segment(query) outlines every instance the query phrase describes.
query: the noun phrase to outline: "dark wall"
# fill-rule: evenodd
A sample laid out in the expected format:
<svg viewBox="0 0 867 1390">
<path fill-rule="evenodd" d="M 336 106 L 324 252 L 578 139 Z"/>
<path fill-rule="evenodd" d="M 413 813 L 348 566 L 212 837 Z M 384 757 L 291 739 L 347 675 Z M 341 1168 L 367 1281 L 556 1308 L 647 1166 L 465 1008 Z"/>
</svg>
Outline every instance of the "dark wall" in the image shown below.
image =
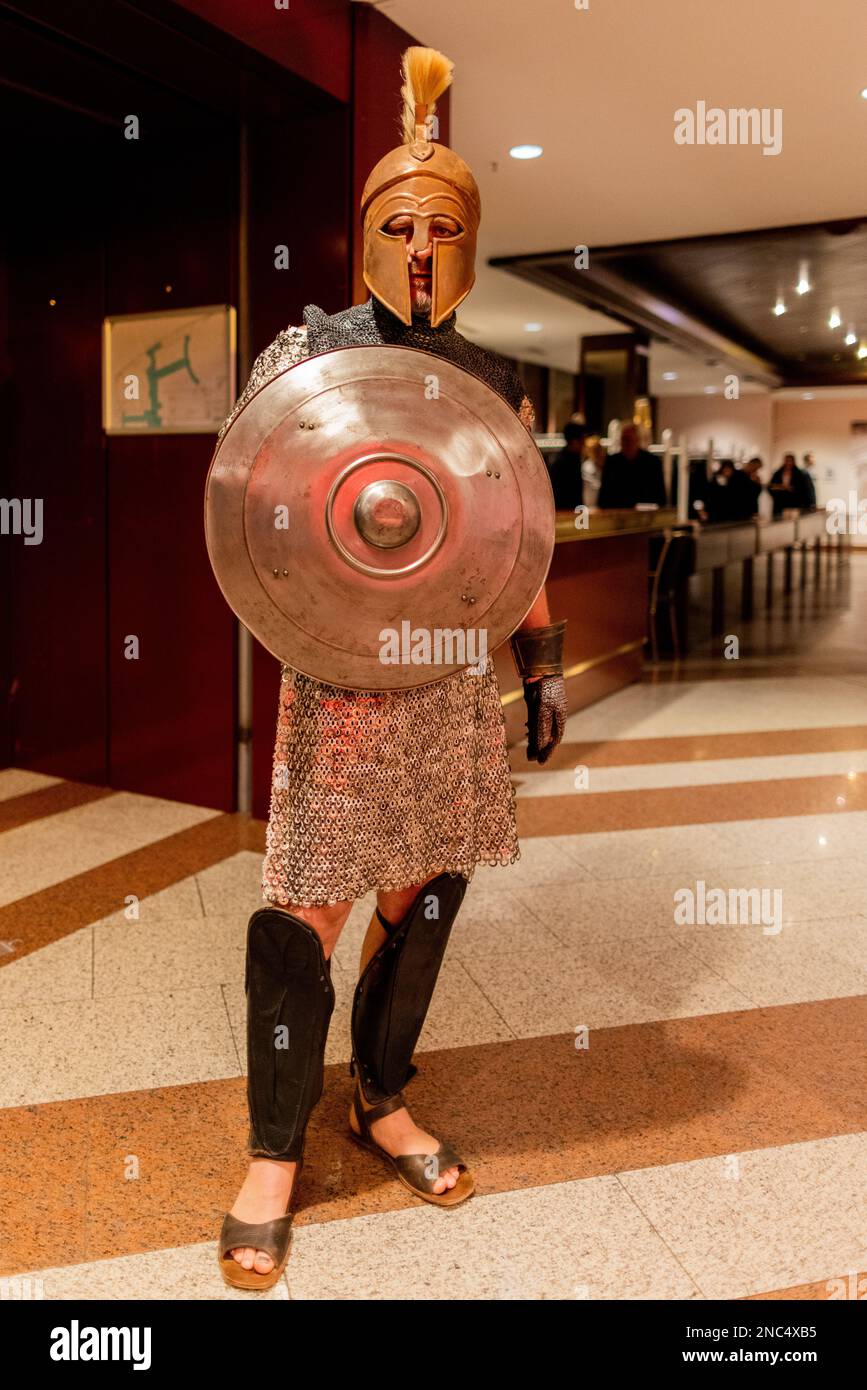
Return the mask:
<svg viewBox="0 0 867 1390">
<path fill-rule="evenodd" d="M 96 0 L 60 7 L 45 21 L 38 6 L 0 7 L 0 117 L 9 186 L 16 188 L 15 216 L 7 235 L 1 283 L 9 284 L 6 312 L 0 303 L 0 387 L 10 475 L 2 495 L 45 497 L 45 541 L 39 547 L 2 537 L 2 560 L 9 582 L 2 749 L 8 761 L 64 776 L 231 809 L 234 794 L 235 622 L 210 572 L 202 529 L 202 499 L 214 436 L 104 437 L 101 428 L 101 334 L 104 315 L 223 303 L 239 305 L 245 339 L 256 352 L 311 299 L 335 309 L 347 295 L 348 122 L 345 107 L 172 5 Z M 249 303 L 239 304 L 240 132 L 247 125 L 249 209 Z M 123 140 L 123 118 L 133 112 L 141 119 L 141 140 Z M 274 269 L 274 245 L 290 246 L 290 271 Z M 260 728 L 263 748 L 274 741 L 272 701 Z M 125 660 L 124 639 L 139 638 L 140 659 Z M 275 662 L 264 657 L 276 694 Z"/>
<path fill-rule="evenodd" d="M 8 292 L 3 359 L 3 454 L 7 464 L 2 489 L 3 497 L 42 499 L 43 543 L 29 546 L 22 537 L 0 536 L 8 577 L 8 644 L 4 647 L 5 760 L 89 782 L 106 780 L 105 532 L 106 480 L 100 417 L 101 320 L 93 308 L 103 301 L 104 253 L 93 205 L 100 143 L 85 120 L 71 113 L 44 113 L 34 101 L 4 99 L 0 116 L 7 131 L 14 114 L 18 139 L 4 138 L 9 186 L 18 190 L 15 219 L 8 219 L 4 266 Z"/>
</svg>

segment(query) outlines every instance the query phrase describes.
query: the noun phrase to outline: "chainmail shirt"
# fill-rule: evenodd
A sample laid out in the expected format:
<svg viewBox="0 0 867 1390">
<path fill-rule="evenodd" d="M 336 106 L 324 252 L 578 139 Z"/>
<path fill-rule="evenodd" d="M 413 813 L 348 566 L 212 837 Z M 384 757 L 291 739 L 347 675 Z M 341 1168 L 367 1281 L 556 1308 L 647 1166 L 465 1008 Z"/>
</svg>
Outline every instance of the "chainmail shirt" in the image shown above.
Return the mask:
<svg viewBox="0 0 867 1390">
<path fill-rule="evenodd" d="M 429 686 L 401 691 L 355 692 L 321 683 L 282 665 L 263 884 L 264 899 L 282 905 L 309 905 L 357 899 L 373 888 L 398 889 L 420 883 L 443 871 L 471 877 L 477 863 L 506 864 L 519 858 L 512 789 L 498 684 L 490 660 L 483 675 L 464 670 Z M 452 318 L 436 329 L 419 320 L 407 327 L 373 298 L 331 317 L 313 305 L 304 310 L 305 327 L 289 327 L 256 359 L 250 380 L 220 432 L 220 438 L 249 398 L 273 377 L 309 355 L 339 347 L 385 342 L 414 347 L 442 356 L 478 376 L 509 402 L 529 429 L 533 412 L 516 374 L 507 362 L 461 337 Z"/>
</svg>

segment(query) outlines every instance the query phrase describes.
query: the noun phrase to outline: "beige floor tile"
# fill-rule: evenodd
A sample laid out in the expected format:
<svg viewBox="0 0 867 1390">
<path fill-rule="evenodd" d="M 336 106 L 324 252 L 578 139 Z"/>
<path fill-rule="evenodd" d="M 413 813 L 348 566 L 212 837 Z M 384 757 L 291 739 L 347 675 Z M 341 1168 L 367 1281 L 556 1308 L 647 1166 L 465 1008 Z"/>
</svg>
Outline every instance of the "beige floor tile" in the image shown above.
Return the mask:
<svg viewBox="0 0 867 1390">
<path fill-rule="evenodd" d="M 578 1026 L 605 1027 L 748 1008 L 750 999 L 677 944 L 645 937 L 635 937 L 626 941 L 588 942 L 582 950 L 561 945 L 544 953 L 477 958 L 465 967 L 517 1037 L 526 1037 L 574 1031 Z"/>
<path fill-rule="evenodd" d="M 491 892 L 471 884 L 452 930 L 448 950 L 449 958 L 469 962 L 478 957 L 504 952 L 539 951 L 558 944 L 547 924 L 546 904 L 570 892 L 579 893 L 586 885 L 568 881 L 564 883 L 539 885 L 535 890 Z"/>
<path fill-rule="evenodd" d="M 258 908 L 264 905 L 261 886 L 262 855 L 248 851 L 242 851 L 199 873 L 196 877 L 205 915 L 225 913 L 229 911 L 238 911 L 246 920 Z"/>
<path fill-rule="evenodd" d="M 0 801 L 33 792 L 58 783 L 62 779 L 19 768 L 7 768 L 0 771 Z"/>
<path fill-rule="evenodd" d="M 172 1301 L 201 1300 L 242 1301 L 254 1298 L 258 1301 L 287 1301 L 290 1295 L 284 1279 L 270 1292 L 253 1295 L 226 1287 L 216 1263 L 216 1247 L 212 1242 L 42 1270 L 29 1277 L 42 1279 L 44 1300 L 110 1300 L 133 1301 L 154 1299 Z"/>
<path fill-rule="evenodd" d="M 863 1270 L 867 1261 L 867 1135 L 859 1134 L 737 1154 L 735 1163 L 725 1156 L 622 1173 L 619 1178 L 644 1214 L 707 1298 L 736 1299 L 750 1294 L 827 1279 L 846 1270 Z"/>
<path fill-rule="evenodd" d="M 727 837 L 734 845 L 740 859 L 762 862 L 812 864 L 826 866 L 829 861 L 844 860 L 850 873 L 864 876 L 859 881 L 867 883 L 867 811 L 837 814 L 785 817 L 729 822 L 726 827 Z"/>
<path fill-rule="evenodd" d="M 177 922 L 201 922 L 204 916 L 202 901 L 195 876 L 191 876 L 139 900 L 138 904 L 129 904 L 101 920 L 102 924 L 135 925 L 148 926 L 168 921 Z M 138 916 L 129 916 L 137 910 Z"/>
<path fill-rule="evenodd" d="M 742 847 L 730 841 L 725 824 L 706 824 L 606 831 L 569 837 L 571 852 L 593 879 L 607 880 L 705 873 L 746 858 Z"/>
<path fill-rule="evenodd" d="M 218 815 L 216 811 L 134 794 L 122 792 L 7 831 L 2 838 L 2 857 L 0 861 L 0 905 L 40 890 Z"/>
<path fill-rule="evenodd" d="M 218 986 L 154 995 L 115 996 L 107 999 L 66 1002 L 17 1004 L 5 1010 L 0 1027 L 0 1106 L 7 1107 L 237 1076 L 237 1057 L 221 991 Z"/>
<path fill-rule="evenodd" d="M 115 922 L 94 925 L 94 994 L 98 999 L 118 995 L 151 994 L 243 981 L 246 950 L 246 923 L 238 913 L 152 922 L 145 918 L 138 922 Z"/>
<path fill-rule="evenodd" d="M 576 884 L 545 885 L 534 891 L 516 895 L 529 913 L 535 914 L 561 944 L 577 946 L 610 940 L 621 940 L 634 936 L 652 936 L 659 940 L 674 930 L 674 892 L 683 886 L 683 879 L 660 877 L 607 881 L 588 881 Z"/>
<path fill-rule="evenodd" d="M 93 986 L 93 927 L 86 927 L 16 960 L 14 949 L 8 953 L 4 947 L 15 946 L 14 942 L 0 943 L 0 949 L 9 961 L 0 971 L 0 1006 L 4 1009 L 14 1004 L 32 1002 L 42 1004 L 52 1001 L 67 1001 L 91 998 Z"/>
<path fill-rule="evenodd" d="M 490 1196 L 477 1195 L 442 1220 L 443 1213 L 427 1207 L 306 1226 L 299 1230 L 286 1276 L 293 1300 L 492 1300 L 697 1298 L 698 1290 L 614 1178 L 603 1177 Z"/>
<path fill-rule="evenodd" d="M 842 944 L 835 950 L 832 940 L 821 946 L 815 934 L 807 935 L 796 926 L 784 927 L 777 935 L 765 934 L 762 927 L 749 925 L 719 926 L 695 925 L 680 928 L 686 949 L 750 1000 L 752 1004 L 761 1007 L 867 994 L 867 963 L 862 945 L 860 957 L 851 956 Z"/>
<path fill-rule="evenodd" d="M 514 892 L 533 885 L 561 880 L 579 880 L 589 876 L 577 861 L 576 848 L 584 837 L 576 836 L 525 838 L 520 841 L 521 857 L 515 864 L 503 866 L 478 865 L 473 880 L 473 886 L 490 891 L 508 890 Z"/>
</svg>

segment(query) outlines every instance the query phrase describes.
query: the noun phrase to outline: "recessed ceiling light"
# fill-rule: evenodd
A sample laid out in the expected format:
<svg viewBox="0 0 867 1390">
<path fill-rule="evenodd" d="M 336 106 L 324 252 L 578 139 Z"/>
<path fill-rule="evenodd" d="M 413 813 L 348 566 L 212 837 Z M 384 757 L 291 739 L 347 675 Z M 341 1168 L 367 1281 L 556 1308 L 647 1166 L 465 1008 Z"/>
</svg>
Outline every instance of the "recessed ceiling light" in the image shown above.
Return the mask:
<svg viewBox="0 0 867 1390">
<path fill-rule="evenodd" d="M 867 100 L 867 86 L 861 90 L 860 95 L 863 99 Z"/>
<path fill-rule="evenodd" d="M 863 342 L 859 345 L 857 352 L 857 357 L 862 360 L 867 358 L 867 343 Z"/>
<path fill-rule="evenodd" d="M 515 159 L 524 160 L 534 159 L 540 157 L 544 149 L 540 146 L 532 144 L 523 144 L 512 147 L 509 151 L 510 156 Z"/>
<path fill-rule="evenodd" d="M 780 316 L 786 313 L 786 306 L 782 298 L 778 297 L 772 311 L 776 316 Z"/>
<path fill-rule="evenodd" d="M 857 341 L 857 336 L 854 330 L 854 326 L 850 325 L 844 340 L 845 344 L 853 347 Z"/>
<path fill-rule="evenodd" d="M 805 393 L 801 396 L 803 400 L 811 400 L 814 398 L 813 393 Z"/>
<path fill-rule="evenodd" d="M 662 378 L 666 381 L 672 381 L 677 380 L 678 374 L 675 372 L 670 371 L 662 372 Z"/>
<path fill-rule="evenodd" d="M 811 288 L 808 271 L 808 267 L 806 262 L 802 262 L 799 271 L 799 278 L 796 287 L 796 292 L 800 295 L 807 293 Z"/>
<path fill-rule="evenodd" d="M 534 333 L 542 331 L 543 325 L 537 322 L 529 322 L 524 324 L 524 331 Z"/>
<path fill-rule="evenodd" d="M 831 310 L 828 321 L 828 327 L 831 329 L 836 329 L 840 327 L 842 322 L 839 309 L 835 307 Z"/>
</svg>

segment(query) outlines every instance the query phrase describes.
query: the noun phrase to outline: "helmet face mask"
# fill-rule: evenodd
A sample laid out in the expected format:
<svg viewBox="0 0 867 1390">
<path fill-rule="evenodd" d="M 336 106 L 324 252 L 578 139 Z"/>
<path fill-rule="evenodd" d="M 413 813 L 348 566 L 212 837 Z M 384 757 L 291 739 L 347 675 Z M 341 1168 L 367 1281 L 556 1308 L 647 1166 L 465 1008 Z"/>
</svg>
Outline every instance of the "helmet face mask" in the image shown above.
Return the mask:
<svg viewBox="0 0 867 1390">
<path fill-rule="evenodd" d="M 363 277 L 368 290 L 406 325 L 412 323 L 412 300 L 408 254 L 409 230 L 398 234 L 386 230 L 393 220 L 401 216 L 412 220 L 411 248 L 416 254 L 432 244 L 430 325 L 435 328 L 448 318 L 467 295 L 476 279 L 474 267 L 479 211 L 478 191 L 468 167 L 448 149 L 430 145 L 404 147 L 385 157 L 371 174 L 362 200 L 364 253 Z M 449 218 L 459 229 L 449 236 L 432 236 L 432 226 L 437 218 Z"/>
</svg>

